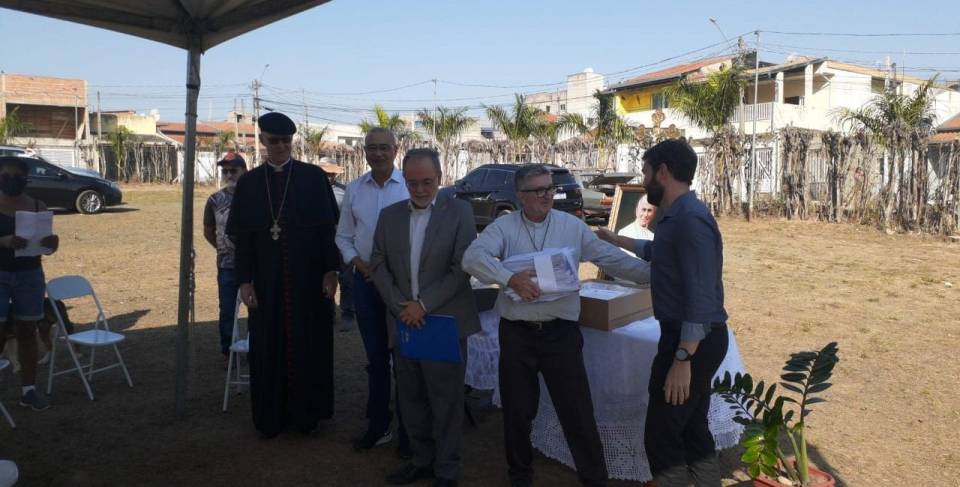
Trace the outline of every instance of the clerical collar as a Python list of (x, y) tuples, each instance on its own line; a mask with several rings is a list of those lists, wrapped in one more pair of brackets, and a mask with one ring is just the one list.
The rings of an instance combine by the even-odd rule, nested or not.
[(549, 221), (551, 216), (550, 211), (542, 222), (535, 222), (526, 217), (525, 213), (521, 212), (521, 217), (524, 223), (532, 226), (536, 228), (546, 225)]
[(278, 165), (273, 163), (268, 160), (267, 163), (270, 167), (274, 169), (274, 171), (279, 172), (283, 170), (285, 166), (289, 163), (291, 159), (289, 158), (283, 163)]

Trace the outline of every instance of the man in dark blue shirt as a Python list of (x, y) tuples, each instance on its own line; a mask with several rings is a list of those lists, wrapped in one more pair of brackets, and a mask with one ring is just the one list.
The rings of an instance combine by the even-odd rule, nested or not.
[(635, 240), (601, 229), (598, 236), (635, 253), (640, 257), (651, 262), (651, 281), (654, 315), (660, 323), (661, 333), (657, 354), (652, 365), (645, 433), (645, 446), (655, 482), (659, 487), (686, 486), (690, 474), (696, 486), (720, 487), (719, 467), (712, 435), (708, 427), (711, 381), (726, 354), (728, 344), (727, 315), (723, 305), (722, 260), (722, 240), (716, 221), (690, 187), (696, 169), (697, 155), (684, 140), (666, 140), (647, 150), (643, 156), (643, 175), (649, 203), (660, 207), (663, 217), (657, 226), (654, 241)]

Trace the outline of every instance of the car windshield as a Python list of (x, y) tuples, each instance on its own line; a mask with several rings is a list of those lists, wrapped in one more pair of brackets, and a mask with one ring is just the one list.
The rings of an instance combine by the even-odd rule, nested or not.
[(567, 171), (560, 172), (554, 171), (552, 174), (552, 180), (554, 185), (574, 185), (578, 184), (574, 175)]

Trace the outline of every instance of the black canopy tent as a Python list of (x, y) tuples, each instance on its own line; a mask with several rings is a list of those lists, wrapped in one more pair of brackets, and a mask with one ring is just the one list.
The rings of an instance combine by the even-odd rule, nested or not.
[(0, 7), (102, 28), (160, 42), (187, 50), (185, 133), (183, 175), (182, 174), (183, 198), (182, 202), (176, 361), (175, 409), (178, 416), (185, 414), (188, 370), (190, 292), (193, 242), (193, 196), (197, 109), (197, 102), (200, 86), (200, 55), (208, 49), (247, 32), (328, 2), (331, 0), (138, 0), (133, 2), (124, 0), (0, 0)]

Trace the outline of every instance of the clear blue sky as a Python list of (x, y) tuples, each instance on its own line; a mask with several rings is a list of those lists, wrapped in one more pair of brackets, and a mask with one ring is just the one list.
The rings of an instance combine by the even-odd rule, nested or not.
[[(311, 121), (357, 121), (377, 101), (395, 111), (432, 106), (433, 83), (382, 93), (366, 94), (438, 78), (440, 104), (473, 106), (510, 102), (513, 92), (532, 92), (561, 86), (523, 87), (519, 85), (562, 83), (566, 75), (590, 67), (601, 73), (616, 73), (724, 41), (708, 18), (715, 17), (728, 38), (756, 29), (799, 32), (902, 33), (960, 32), (960, 0), (892, 2), (882, 1), (695, 1), (657, 2), (621, 0), (567, 1), (523, 0), (472, 2), (453, 0), (337, 0), (214, 47), (203, 56), (200, 119), (223, 120), (237, 97), (251, 102), (249, 84), (270, 64), (263, 77), (263, 98), (310, 105)], [(159, 110), (164, 120), (182, 120), (185, 53), (180, 49), (104, 30), (0, 9), (0, 69), (7, 73), (30, 74), (86, 79), (90, 108), (95, 108), (96, 90), (102, 91), (105, 109)], [(941, 78), (960, 79), (960, 36), (922, 37), (845, 37), (799, 36), (762, 33), (762, 60), (778, 61), (791, 51), (874, 65), (888, 53), (915, 75), (928, 77), (932, 68), (944, 70)], [(722, 44), (681, 58), (688, 61), (724, 49)], [(669, 65), (664, 64), (616, 75), (607, 82)], [(448, 82), (503, 86), (502, 88), (457, 86)], [(302, 119), (303, 107), (286, 109)]]

